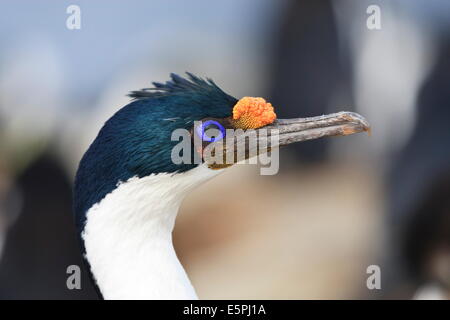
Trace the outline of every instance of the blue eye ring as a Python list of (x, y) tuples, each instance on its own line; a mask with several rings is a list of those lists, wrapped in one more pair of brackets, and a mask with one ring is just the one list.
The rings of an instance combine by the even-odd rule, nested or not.
[[(214, 120), (208, 120), (204, 122), (203, 121), (201, 125), (196, 127), (196, 132), (199, 137), (204, 141), (208, 142), (212, 142), (220, 140), (224, 138), (225, 134), (225, 128), (218, 122)], [(219, 136), (215, 137), (207, 137), (205, 134), (205, 128), (206, 128), (211, 125), (215, 125), (219, 130)]]

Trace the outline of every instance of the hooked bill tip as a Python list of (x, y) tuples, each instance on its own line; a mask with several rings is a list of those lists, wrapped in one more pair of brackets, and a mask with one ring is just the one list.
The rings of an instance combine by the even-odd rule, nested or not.
[[(353, 123), (361, 127), (363, 131), (367, 132), (370, 137), (372, 133), (372, 129), (369, 123), (364, 117), (357, 113), (353, 112), (342, 112), (342, 117), (347, 121), (351, 123)], [(348, 134), (355, 133), (353, 132), (348, 132)]]

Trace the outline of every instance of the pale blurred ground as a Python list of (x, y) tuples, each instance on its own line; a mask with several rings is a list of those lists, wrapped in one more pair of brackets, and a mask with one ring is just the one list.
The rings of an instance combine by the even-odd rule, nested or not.
[(377, 264), (376, 258), (383, 236), (381, 206), (383, 202), (379, 178), (372, 173), (370, 169), (354, 162), (329, 165), (320, 165), (290, 174), (271, 176), (260, 176), (257, 167), (237, 166), (205, 184), (189, 196), (184, 203), (177, 221), (174, 236), (175, 246), (201, 298), (212, 299), (300, 299), (355, 298), (370, 294), (366, 286), (366, 267), (371, 264)]

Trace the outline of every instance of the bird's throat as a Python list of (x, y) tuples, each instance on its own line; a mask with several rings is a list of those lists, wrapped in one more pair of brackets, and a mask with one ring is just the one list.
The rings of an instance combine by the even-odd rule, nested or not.
[(86, 258), (90, 265), (92, 273), (102, 294), (105, 299), (197, 299), (196, 294), (185, 272), (176, 255), (172, 242), (172, 232), (179, 207), (185, 195), (194, 187), (218, 173), (201, 166), (186, 173), (173, 175), (164, 173), (141, 178), (135, 177), (121, 184), (101, 201), (90, 208), (87, 214), (86, 224), (82, 236), (86, 250)]

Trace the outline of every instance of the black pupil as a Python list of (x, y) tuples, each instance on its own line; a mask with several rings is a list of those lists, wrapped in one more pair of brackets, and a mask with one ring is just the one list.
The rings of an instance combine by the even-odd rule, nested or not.
[(215, 138), (219, 136), (220, 134), (220, 130), (216, 127), (218, 126), (212, 125), (208, 125), (208, 126), (204, 128), (204, 136), (210, 138)]

